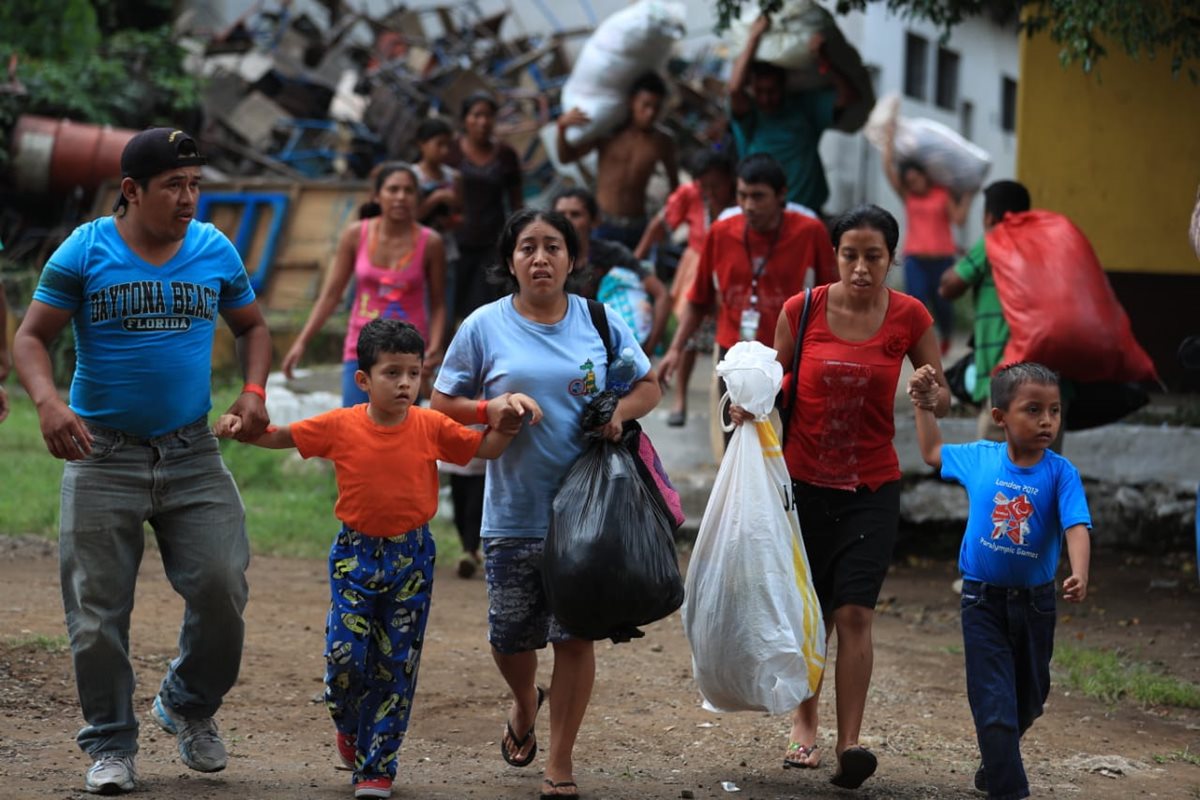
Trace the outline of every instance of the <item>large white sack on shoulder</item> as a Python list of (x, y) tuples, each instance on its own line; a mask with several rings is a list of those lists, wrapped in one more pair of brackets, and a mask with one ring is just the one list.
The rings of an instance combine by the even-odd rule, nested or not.
[(888, 124), (895, 120), (894, 154), (898, 161), (911, 160), (923, 167), (933, 181), (958, 193), (978, 191), (981, 187), (991, 167), (991, 158), (987, 151), (967, 140), (950, 128), (936, 121), (924, 118), (908, 118), (899, 115), (900, 99), (896, 93), (890, 93), (879, 100), (870, 114), (863, 132), (875, 147), (882, 151), (886, 144)]
[(627, 113), (629, 87), (645, 72), (660, 70), (668, 59), (674, 45), (686, 33), (686, 11), (682, 3), (659, 0), (640, 0), (603, 20), (585, 44), (562, 90), (561, 107), (566, 110), (578, 107), (592, 119), (589, 124), (568, 129), (565, 136), (570, 144), (578, 144), (609, 133), (622, 123)]
[(740, 406), (764, 420), (774, 406), (775, 399), (782, 383), (783, 369), (777, 358), (777, 351), (757, 341), (735, 343), (715, 369), (726, 384), (731, 403)]
[[(761, 38), (755, 54), (756, 60), (773, 64), (789, 70), (817, 71), (817, 60), (810, 47), (812, 36), (836, 26), (833, 15), (827, 10), (811, 0), (785, 0), (779, 9), (771, 15), (771, 25)], [(758, 2), (744, 2), (738, 17), (731, 21), (728, 37), (731, 52), (737, 54), (743, 51), (749, 38), (751, 28), (761, 13)]]
[(932, 181), (959, 193), (979, 191), (991, 167), (991, 157), (986, 151), (965, 139), (952, 129), (939, 122), (923, 118), (908, 119), (901, 117), (898, 122), (895, 140), (895, 153), (900, 160), (913, 160), (922, 166)]
[(776, 714), (788, 712), (815, 693), (825, 666), (825, 633), (796, 514), (790, 482), (775, 433), (769, 421), (743, 425), (735, 431), (719, 468), (689, 564), (682, 615), (693, 658), (693, 675), (706, 709), (716, 711), (754, 710)]

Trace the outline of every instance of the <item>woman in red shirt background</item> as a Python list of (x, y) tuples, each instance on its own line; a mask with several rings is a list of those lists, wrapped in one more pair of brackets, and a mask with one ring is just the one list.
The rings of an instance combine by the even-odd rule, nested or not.
[(932, 310), (941, 340), (941, 354), (946, 354), (954, 325), (954, 313), (951, 301), (941, 296), (938, 291), (941, 275), (954, 264), (958, 250), (951, 227), (963, 225), (974, 196), (969, 193), (957, 198), (945, 188), (934, 183), (921, 165), (913, 161), (896, 162), (893, 143), (895, 128), (893, 121), (886, 139), (883, 154), (883, 164), (889, 183), (904, 202), (907, 227), (904, 248), (904, 269), (905, 291), (922, 302)]
[[(807, 325), (801, 336), (798, 392), (791, 393), (791, 376), (785, 377), (784, 394), (795, 402), (783, 451), (793, 486), (804, 542), (828, 634), (837, 633), (838, 643), (835, 674), (838, 768), (830, 781), (843, 788), (857, 788), (876, 771), (876, 756), (858, 743), (873, 661), (872, 628), (874, 609), (892, 554), (899, 521), (900, 466), (894, 447), (894, 408), (902, 361), (907, 357), (916, 369), (930, 363), (938, 373), (937, 416), (943, 416), (949, 408), (949, 393), (942, 373), (938, 342), (929, 312), (915, 299), (887, 288), (885, 280), (895, 256), (900, 229), (893, 215), (874, 205), (855, 208), (836, 220), (831, 231), (840, 280), (813, 289)], [(822, 758), (817, 746), (819, 691), (795, 711), (784, 766), (815, 768)], [(785, 302), (773, 342), (785, 371), (790, 370), (804, 298), (803, 291)], [(739, 423), (753, 417), (734, 407), (730, 415)]]

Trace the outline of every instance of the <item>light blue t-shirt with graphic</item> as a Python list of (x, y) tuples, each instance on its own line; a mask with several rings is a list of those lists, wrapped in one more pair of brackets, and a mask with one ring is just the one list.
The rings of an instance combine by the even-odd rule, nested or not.
[(967, 525), (960, 551), (959, 566), (962, 577), (1006, 588), (1028, 588), (1054, 580), (1065, 530), (1080, 523), (1091, 529), (1091, 519), (1079, 473), (1068, 460), (1048, 449), (1038, 463), (1030, 467), (1015, 466), (1007, 455), (1007, 443), (981, 441), (960, 445), (942, 445), (942, 477), (962, 484), (967, 490), (969, 505)]
[[(536, 425), (526, 424), (499, 458), (487, 462), (486, 484), (481, 535), (485, 537), (544, 538), (549, 530), (553, 498), (567, 473), (587, 444), (580, 424), (583, 411), (595, 395), (604, 388), (607, 373), (605, 346), (592, 321), (584, 298), (570, 294), (565, 318), (554, 324), (542, 324), (525, 319), (514, 309), (512, 295), (478, 308), (462, 324), (449, 346), (434, 387), (447, 396), (492, 398), (507, 392), (521, 392), (535, 399), (545, 417)], [(651, 367), (632, 332), (618, 314), (606, 308), (615, 353), (629, 347), (634, 351), (637, 377), (644, 377)]]
[(132, 251), (120, 236), (113, 217), (103, 217), (78, 227), (48, 260), (32, 299), (72, 312), (77, 362), (70, 392), (70, 407), (82, 418), (135, 436), (151, 437), (170, 432), (205, 416), (211, 408), (211, 355), (218, 311), (247, 305), (256, 299), (238, 252), (224, 234), (210, 224), (193, 220), (177, 253), (161, 267), (149, 264)]

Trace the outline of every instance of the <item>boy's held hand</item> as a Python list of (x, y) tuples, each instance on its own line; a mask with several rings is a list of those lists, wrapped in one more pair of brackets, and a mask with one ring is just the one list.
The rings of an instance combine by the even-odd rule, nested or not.
[(221, 414), (212, 428), (214, 435), (220, 438), (233, 438), (242, 430), (242, 421), (239, 416), (232, 414)]
[(926, 364), (916, 370), (909, 380), (907, 391), (912, 403), (919, 408), (932, 411), (936, 409), (939, 387), (936, 371), (932, 365)]
[(1073, 574), (1063, 582), (1063, 598), (1066, 602), (1079, 603), (1086, 599), (1087, 593), (1087, 577)]

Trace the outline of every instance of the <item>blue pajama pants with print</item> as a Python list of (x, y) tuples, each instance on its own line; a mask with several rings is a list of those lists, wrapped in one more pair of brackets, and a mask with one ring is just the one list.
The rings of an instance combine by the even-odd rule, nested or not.
[(408, 726), (416, 684), (422, 643), (430, 605), (436, 545), (427, 525), (403, 535), (391, 538), (369, 537), (343, 526), (330, 551), (330, 567), (332, 600), (326, 628), (326, 703), (339, 733), (355, 737), (358, 749), (354, 775), (355, 782), (383, 776), (396, 777), (397, 755)]

